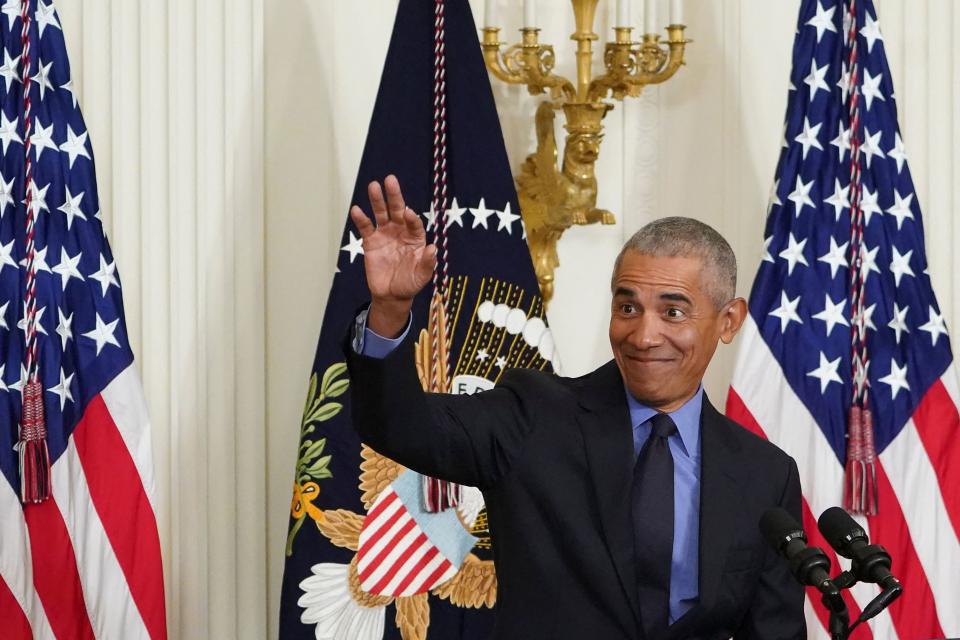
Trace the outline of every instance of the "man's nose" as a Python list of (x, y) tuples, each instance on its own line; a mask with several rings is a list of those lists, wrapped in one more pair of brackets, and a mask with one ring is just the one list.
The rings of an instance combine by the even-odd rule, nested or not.
[(629, 339), (633, 346), (638, 349), (647, 349), (659, 346), (662, 342), (661, 321), (654, 315), (645, 313), (638, 316), (635, 320), (635, 324), (630, 334)]

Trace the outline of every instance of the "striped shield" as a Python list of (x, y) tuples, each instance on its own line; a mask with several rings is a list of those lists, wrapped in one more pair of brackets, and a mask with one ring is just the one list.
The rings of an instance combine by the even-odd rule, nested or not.
[(427, 591), (455, 576), (476, 539), (460, 524), (456, 510), (452, 509), (437, 513), (430, 513), (425, 510), (420, 493), (421, 476), (413, 471), (405, 471), (377, 497), (363, 523), (357, 553), (357, 569), (362, 590), (373, 594), (396, 597), (409, 596)]

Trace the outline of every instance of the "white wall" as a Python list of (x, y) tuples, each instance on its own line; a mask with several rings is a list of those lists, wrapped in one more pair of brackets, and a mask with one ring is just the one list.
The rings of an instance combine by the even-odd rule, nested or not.
[[(59, 4), (97, 160), (104, 214), (123, 278), (128, 322), (151, 409), (172, 638), (275, 638), (284, 542), (300, 411), (339, 241), (392, 24), (395, 0), (203, 0), (77, 0)], [(741, 262), (740, 294), (746, 295), (759, 259), (765, 206), (779, 148), (797, 0), (692, 0), (686, 3), (690, 63), (671, 81), (610, 112), (599, 166), (600, 204), (619, 215), (618, 226), (572, 229), (561, 242), (557, 292), (550, 314), (568, 374), (580, 373), (607, 359), (607, 282), (613, 257), (624, 239), (646, 221), (663, 215), (690, 214), (713, 224), (729, 239)], [(960, 314), (960, 256), (954, 249), (960, 235), (953, 213), (960, 201), (960, 43), (960, 9), (950, 0), (877, 0), (901, 110), (901, 123), (926, 223), (931, 273), (949, 322)], [(523, 90), (493, 83), (514, 168), (533, 147), (532, 115), (537, 102)], [(572, 75), (572, 15), (566, 0), (539, 0), (544, 39), (557, 46), (560, 72)], [(722, 349), (708, 374), (707, 390), (722, 403), (734, 349)], [(500, 0), (500, 14), (511, 38), (519, 24), (519, 2)], [(607, 38), (607, 9), (602, 5), (597, 24)]]

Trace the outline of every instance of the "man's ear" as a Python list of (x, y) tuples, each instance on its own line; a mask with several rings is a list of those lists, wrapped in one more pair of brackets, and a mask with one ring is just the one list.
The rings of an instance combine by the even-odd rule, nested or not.
[(730, 344), (741, 327), (746, 317), (748, 310), (746, 300), (742, 298), (736, 298), (728, 303), (721, 312), (720, 320), (721, 324), (720, 339), (725, 344)]

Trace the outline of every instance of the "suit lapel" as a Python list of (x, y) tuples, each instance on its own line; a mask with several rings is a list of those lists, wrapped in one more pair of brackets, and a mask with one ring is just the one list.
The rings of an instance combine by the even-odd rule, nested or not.
[(592, 481), (596, 495), (602, 529), (611, 558), (634, 616), (634, 624), (639, 628), (640, 617), (634, 554), (633, 529), (631, 514), (631, 492), (634, 460), (632, 427), (622, 380), (615, 362), (611, 361), (584, 380), (580, 400), (583, 410), (578, 417)]
[(715, 602), (725, 560), (732, 541), (737, 519), (737, 498), (742, 480), (738, 461), (739, 445), (730, 431), (731, 427), (704, 396), (701, 424), (701, 480), (699, 549), (700, 561), (699, 596), (700, 604), (709, 611)]

